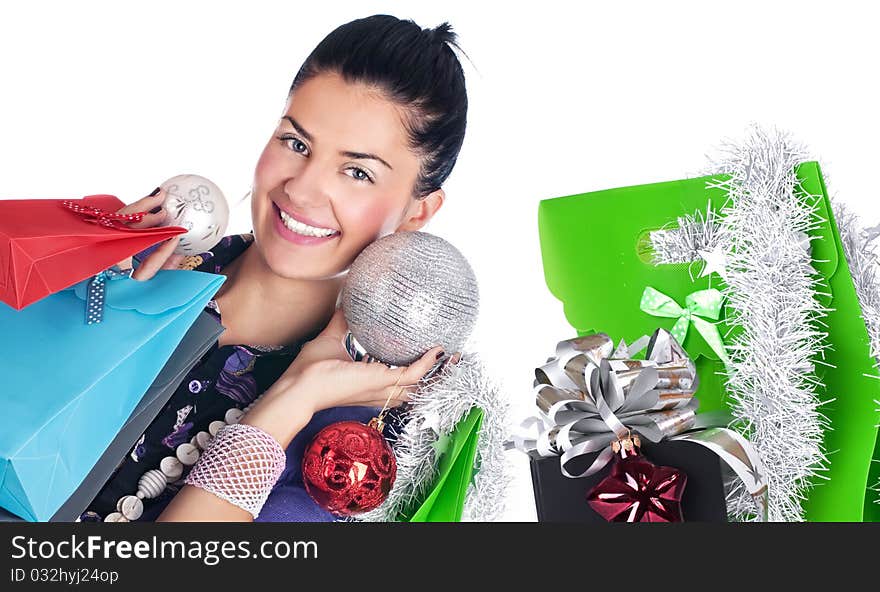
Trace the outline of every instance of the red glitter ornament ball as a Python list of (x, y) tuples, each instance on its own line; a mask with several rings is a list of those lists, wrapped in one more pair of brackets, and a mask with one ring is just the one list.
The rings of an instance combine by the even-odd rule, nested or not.
[(303, 457), (302, 470), (305, 489), (319, 506), (338, 516), (351, 516), (374, 509), (385, 500), (395, 480), (397, 467), (393, 451), (380, 431), (375, 427), (354, 421), (344, 421), (331, 424), (320, 431), (306, 449)]
[(588, 502), (593, 509), (607, 520), (617, 522), (683, 522), (681, 500), (686, 483), (686, 475), (680, 470), (670, 467), (656, 466), (637, 453), (617, 460), (610, 474), (591, 490), (587, 495)]

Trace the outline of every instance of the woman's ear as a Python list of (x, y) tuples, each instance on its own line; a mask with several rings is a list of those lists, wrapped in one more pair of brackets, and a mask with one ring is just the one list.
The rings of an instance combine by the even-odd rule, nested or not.
[(415, 231), (419, 230), (426, 225), (443, 204), (445, 197), (445, 193), (443, 189), (439, 189), (418, 200), (416, 200), (411, 204), (408, 210), (407, 215), (398, 230), (403, 231)]

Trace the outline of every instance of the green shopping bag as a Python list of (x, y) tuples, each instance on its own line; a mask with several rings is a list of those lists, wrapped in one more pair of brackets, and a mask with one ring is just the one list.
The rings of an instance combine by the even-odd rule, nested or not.
[[(640, 298), (648, 285), (683, 305), (688, 294), (710, 287), (710, 276), (690, 278), (687, 264), (654, 265), (645, 254), (644, 244), (650, 232), (667, 227), (682, 215), (706, 210), (710, 203), (716, 213), (727, 197), (723, 189), (706, 187), (713, 176), (598, 191), (541, 201), (539, 209), (539, 229), (546, 283), (554, 295), (563, 302), (566, 318), (580, 335), (597, 330), (629, 342), (660, 327), (670, 328), (674, 319), (654, 317), (640, 310)], [(810, 235), (814, 265), (823, 282), (819, 301), (830, 309), (825, 319), (829, 347), (816, 372), (822, 384), (816, 392), (824, 404), (821, 409), (832, 427), (824, 434), (824, 446), (828, 456), (828, 470), (815, 482), (804, 505), (806, 519), (817, 521), (847, 521), (880, 520), (880, 505), (871, 502), (877, 493), (867, 490), (880, 476), (880, 463), (872, 461), (877, 441), (878, 410), (875, 401), (880, 399), (880, 381), (870, 353), (869, 339), (819, 166), (817, 162), (804, 162), (795, 170), (805, 192), (817, 196), (817, 209), (822, 221)], [(682, 345), (695, 361), (700, 378), (698, 396), (702, 411), (726, 409), (724, 380), (719, 374), (724, 365), (702, 335), (691, 327)], [(718, 324), (722, 336), (728, 329), (722, 322)]]
[(452, 433), (445, 440), (441, 438), (446, 447), (439, 459), (439, 464), (434, 486), (422, 502), (414, 509), (409, 518), (404, 518), (400, 521), (417, 522), (456, 522), (461, 520), (467, 490), (475, 472), (475, 463), (479, 434), (484, 414), (482, 409), (474, 407), (456, 426)]

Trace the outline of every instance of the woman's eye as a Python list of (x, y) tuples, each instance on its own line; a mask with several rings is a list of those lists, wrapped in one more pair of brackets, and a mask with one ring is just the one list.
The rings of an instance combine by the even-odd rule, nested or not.
[(298, 138), (294, 136), (284, 135), (286, 136), (279, 136), (278, 138), (281, 142), (289, 147), (293, 151), (298, 153), (308, 155), (308, 147), (303, 141)]
[(346, 170), (347, 174), (357, 181), (364, 182), (368, 182), (373, 183), (374, 181), (372, 177), (364, 170), (358, 167), (348, 167)]

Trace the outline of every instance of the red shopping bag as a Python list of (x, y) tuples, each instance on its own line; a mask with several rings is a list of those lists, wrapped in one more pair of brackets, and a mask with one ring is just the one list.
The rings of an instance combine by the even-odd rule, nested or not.
[(62, 290), (91, 276), (159, 242), (186, 232), (184, 228), (175, 226), (140, 229), (129, 228), (123, 221), (114, 219), (113, 213), (126, 205), (114, 195), (89, 195), (79, 200), (39, 199), (0, 200), (0, 300), (19, 310), (44, 297)]

